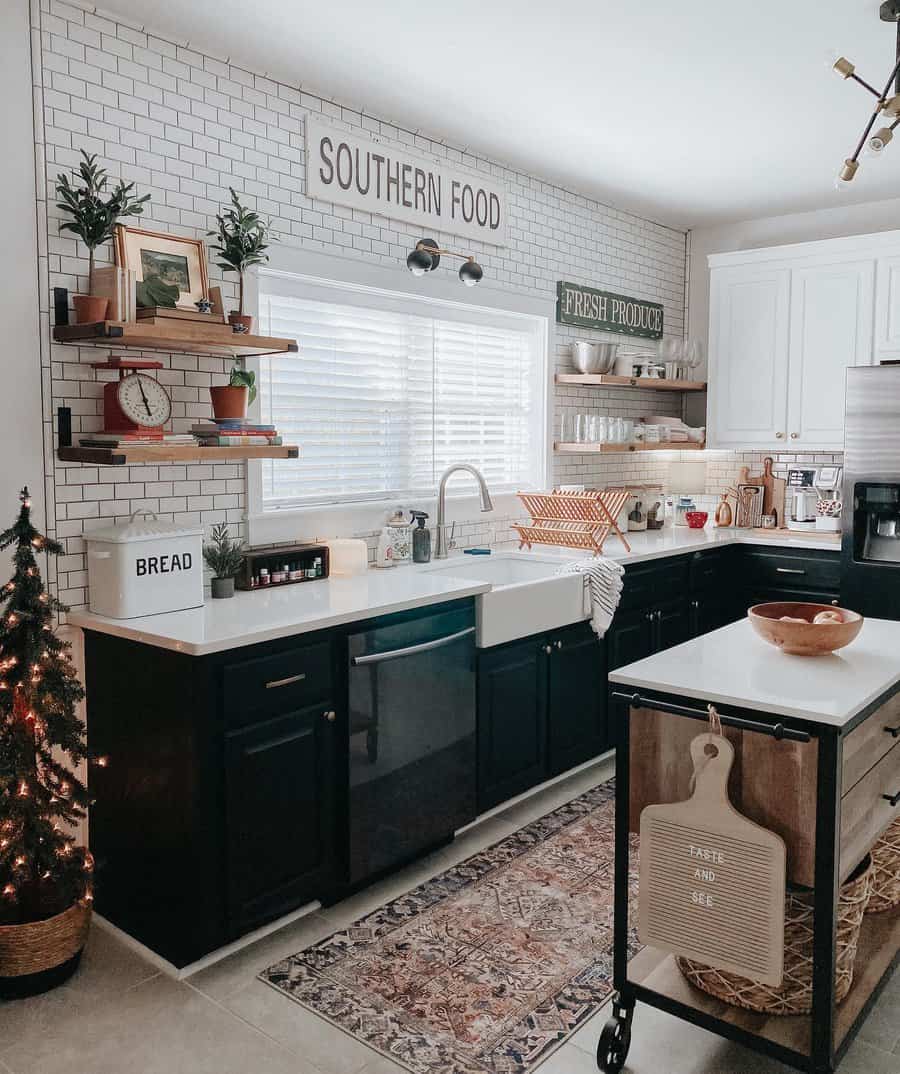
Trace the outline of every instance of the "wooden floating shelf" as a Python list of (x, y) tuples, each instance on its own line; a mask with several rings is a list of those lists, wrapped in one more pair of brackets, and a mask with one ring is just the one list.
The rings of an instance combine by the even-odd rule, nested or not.
[(89, 324), (54, 326), (53, 338), (56, 342), (79, 345), (97, 345), (140, 348), (182, 353), (201, 354), (243, 358), (248, 357), (297, 353), (299, 349), (296, 341), (283, 338), (234, 333), (227, 324), (205, 324), (168, 318), (148, 318), (134, 322), (106, 321)]
[(300, 449), (296, 446), (239, 446), (205, 447), (181, 444), (161, 445), (125, 445), (113, 448), (64, 447), (58, 448), (58, 458), (62, 461), (98, 465), (111, 465), (116, 466), (142, 463), (192, 461), (240, 461), (250, 459), (293, 459), (299, 457)]
[(569, 453), (574, 454), (591, 453), (623, 453), (657, 451), (695, 451), (704, 449), (706, 445), (693, 442), (636, 443), (584, 443), (554, 442), (554, 449), (555, 453)]
[(618, 387), (687, 392), (694, 391), (706, 391), (707, 383), (646, 377), (639, 378), (606, 374), (576, 374), (556, 374), (556, 384), (575, 385), (589, 387)]

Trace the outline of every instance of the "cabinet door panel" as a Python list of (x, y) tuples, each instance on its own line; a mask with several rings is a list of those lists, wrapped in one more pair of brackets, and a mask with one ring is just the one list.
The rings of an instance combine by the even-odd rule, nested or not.
[(850, 366), (871, 363), (872, 357), (874, 262), (864, 261), (815, 266), (793, 270), (791, 285), (791, 315), (788, 414), (788, 441), (791, 448), (843, 449), (843, 438), (846, 369)]
[(652, 653), (654, 644), (654, 635), (652, 614), (649, 609), (630, 612), (617, 611), (606, 637), (609, 669), (614, 669), (644, 658)]
[(333, 769), (335, 723), (328, 720), (322, 706), (316, 706), (260, 723), (249, 729), (227, 735), (225, 747), (227, 812), (229, 915), (235, 934), (299, 905), (320, 894), (333, 862), (333, 799), (336, 775)]
[(731, 446), (776, 445), (785, 439), (790, 278), (789, 269), (723, 268), (712, 271), (711, 279), (710, 380), (711, 446)]
[(655, 651), (661, 651), (687, 640), (690, 635), (690, 627), (689, 610), (685, 601), (680, 601), (658, 606), (655, 610)]
[(900, 255), (880, 257), (877, 262), (876, 275), (875, 327), (875, 346), (876, 360), (900, 357)]
[(482, 812), (546, 779), (546, 646), (550, 644), (547, 639), (532, 638), (527, 640), (480, 653), (478, 675), (478, 807)]
[(548, 729), (549, 775), (555, 775), (602, 753), (608, 746), (606, 719), (606, 657), (605, 642), (598, 639), (588, 624), (581, 624), (569, 630), (555, 632), (549, 636), (552, 650), (548, 660)]

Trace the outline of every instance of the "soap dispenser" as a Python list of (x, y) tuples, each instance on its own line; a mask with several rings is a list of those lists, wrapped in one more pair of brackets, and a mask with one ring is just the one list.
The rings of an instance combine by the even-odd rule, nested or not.
[(431, 535), (425, 524), (429, 516), (423, 511), (411, 511), (412, 520), (417, 524), (412, 533), (412, 557), (414, 563), (429, 563), (431, 558)]

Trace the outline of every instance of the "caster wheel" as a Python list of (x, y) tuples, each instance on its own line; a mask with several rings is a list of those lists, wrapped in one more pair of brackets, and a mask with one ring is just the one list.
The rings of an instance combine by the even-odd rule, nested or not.
[(601, 1033), (597, 1050), (597, 1063), (599, 1070), (606, 1074), (618, 1074), (624, 1067), (630, 1046), (631, 1038), (631, 1025), (633, 1010), (623, 1009), (617, 1001), (613, 1006), (613, 1015), (606, 1023)]

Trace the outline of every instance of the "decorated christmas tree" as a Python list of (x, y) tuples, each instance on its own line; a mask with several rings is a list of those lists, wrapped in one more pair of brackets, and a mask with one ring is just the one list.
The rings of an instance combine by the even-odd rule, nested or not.
[(69, 645), (54, 633), (55, 614), (67, 608), (45, 592), (35, 554), (60, 554), (63, 548), (37, 531), (30, 521), (31, 502), (27, 488), (21, 493), (21, 507), (15, 524), (0, 535), (0, 550), (14, 546), (14, 574), (0, 590), (0, 926), (35, 921), (60, 913), (78, 900), (91, 900), (92, 858), (85, 848), (77, 847), (69, 829), (83, 816), (89, 794), (73, 769), (86, 757), (85, 727), (75, 710), (84, 693), (68, 654)]

